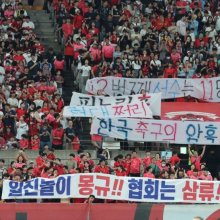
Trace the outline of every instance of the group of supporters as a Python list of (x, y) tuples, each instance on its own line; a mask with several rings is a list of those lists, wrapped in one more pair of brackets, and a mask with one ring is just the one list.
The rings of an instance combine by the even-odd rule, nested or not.
[[(173, 153), (171, 158), (161, 158), (160, 153), (153, 155), (148, 151), (141, 158), (135, 150), (130, 155), (129, 153), (124, 157), (121, 153), (114, 158), (110, 158), (110, 152), (106, 150), (99, 151), (98, 156), (99, 162), (93, 160), (89, 152), (80, 151), (77, 155), (73, 153), (69, 154), (69, 157), (62, 161), (62, 160), (55, 155), (59, 155), (59, 151), (56, 152), (51, 148), (46, 147), (43, 151), (41, 151), (35, 161), (30, 161), (24, 151), (20, 150), (14, 161), (11, 161), (10, 166), (6, 167), (4, 159), (0, 159), (0, 178), (2, 184), (2, 180), (9, 179), (20, 182), (30, 180), (36, 177), (55, 178), (59, 176), (59, 175), (85, 173), (95, 173), (110, 174), (122, 177), (123, 176), (127, 176), (148, 178), (171, 179), (184, 179), (205, 180), (210, 181), (214, 180), (205, 163), (201, 161), (205, 152), (206, 146), (203, 146), (201, 154), (197, 154), (199, 153), (189, 145), (188, 149), (189, 155), (189, 167), (183, 168), (181, 160), (176, 152)], [(76, 199), (76, 202), (84, 202), (84, 199)]]
[[(97, 166), (89, 154), (84, 152), (78, 155), (70, 154), (66, 163), (55, 156), (54, 150), (64, 149), (64, 147), (79, 150), (79, 137), (82, 133), (82, 125), (79, 119), (64, 119), (62, 113), (64, 102), (62, 98), (64, 79), (62, 75), (64, 69), (74, 76), (75, 84), (81, 92), (85, 92), (86, 81), (90, 78), (102, 76), (110, 76), (134, 78), (156, 78), (160, 77), (171, 78), (175, 77), (184, 78), (208, 78), (220, 75), (220, 15), (219, 2), (214, 0), (160, 0), (154, 1), (148, 0), (136, 1), (122, 0), (96, 1), (84, 0), (74, 1), (60, 0), (48, 1), (45, 9), (55, 11), (57, 29), (65, 46), (64, 54), (56, 54), (51, 47), (47, 52), (34, 33), (35, 26), (21, 3), (11, 0), (6, 0), (1, 3), (0, 31), (0, 149), (19, 149), (19, 154), (9, 167), (5, 167), (5, 161), (1, 158), (0, 165), (1, 179), (12, 179), (18, 181), (25, 181), (35, 177), (53, 178), (59, 175), (71, 173), (87, 173), (94, 172), (99, 173), (114, 174), (118, 176), (138, 176), (167, 179), (186, 178), (208, 180), (214, 180), (205, 164), (200, 163), (205, 151), (205, 145), (200, 155), (189, 147), (190, 168), (185, 170), (181, 166), (181, 161), (175, 152), (170, 159), (160, 158), (160, 153), (153, 156), (148, 152), (140, 158), (135, 151), (125, 157), (118, 155), (113, 163), (108, 165), (109, 157), (109, 152), (101, 150), (96, 139), (92, 140), (99, 150), (97, 155), (100, 160)], [(25, 149), (39, 150), (40, 154), (35, 161), (29, 161), (25, 153)]]
[(85, 83), (88, 78), (104, 76), (110, 76), (134, 78), (156, 78), (160, 77), (171, 78), (175, 77), (184, 78), (207, 78), (219, 76), (220, 72), (220, 16), (219, 1), (212, 0), (163, 0), (153, 1), (149, 0), (135, 1), (125, 0), (93, 1), (86, 1), (82, 0), (76, 1), (54, 0), (51, 5), (51, 10), (55, 11), (58, 29), (60, 32), (61, 38), (65, 45), (65, 58), (68, 69), (74, 68), (75, 83), (83, 93), (85, 90)]

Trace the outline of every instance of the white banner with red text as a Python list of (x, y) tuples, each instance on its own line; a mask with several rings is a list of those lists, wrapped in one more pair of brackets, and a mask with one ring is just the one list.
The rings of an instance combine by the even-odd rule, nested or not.
[(65, 106), (63, 112), (63, 116), (66, 117), (97, 117), (106, 118), (125, 117), (131, 117), (135, 118), (139, 117), (144, 118), (152, 118), (153, 116), (152, 112), (145, 101), (141, 101), (134, 103), (117, 105), (103, 106)]
[(72, 174), (59, 176), (52, 179), (40, 178), (36, 178), (23, 182), (17, 182), (10, 180), (4, 180), (3, 187), (2, 199), (35, 199), (39, 198), (43, 199), (56, 198), (88, 198), (89, 195), (93, 195), (97, 198), (103, 199), (120, 200), (143, 202), (160, 202), (167, 203), (171, 202), (192, 203), (220, 203), (220, 181), (206, 181), (186, 179), (178, 179), (172, 180), (156, 179), (132, 177), (120, 177), (112, 175), (97, 173), (88, 173), (86, 174)]
[(154, 116), (159, 116), (161, 115), (161, 93), (147, 94), (146, 95), (140, 94), (136, 95), (116, 96), (96, 96), (73, 92), (73, 94), (70, 102), (70, 106), (117, 106), (133, 104), (138, 103), (141, 101), (145, 101), (152, 112)]
[(115, 77), (109, 76), (111, 77), (99, 77), (88, 80), (86, 85), (86, 89), (89, 93), (94, 94), (102, 93), (103, 94), (112, 96), (123, 95), (128, 95), (134, 92), (137, 94), (141, 93), (142, 90), (144, 90), (148, 93), (162, 93), (162, 99), (171, 99), (181, 97), (185, 97), (189, 96), (210, 102), (220, 102), (220, 77), (209, 78), (191, 79), (169, 78), (156, 78), (152, 79), (148, 78), (125, 78)]
[(133, 118), (116, 118), (112, 119), (108, 118), (104, 119), (94, 118), (92, 123), (91, 130), (91, 134), (97, 134), (105, 137), (109, 137), (126, 140), (145, 142), (164, 142), (180, 144), (191, 144), (214, 145), (220, 145), (220, 122), (211, 122), (189, 121), (162, 120), (135, 119)]

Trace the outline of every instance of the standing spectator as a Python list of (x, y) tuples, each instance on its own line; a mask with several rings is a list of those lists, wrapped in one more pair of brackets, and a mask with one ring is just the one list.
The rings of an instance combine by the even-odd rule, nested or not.
[(73, 121), (71, 120), (68, 121), (68, 126), (65, 130), (66, 147), (67, 149), (71, 149), (73, 141), (74, 141), (74, 137), (76, 136), (75, 131), (75, 129), (73, 127)]
[(113, 55), (115, 50), (114, 46), (111, 45), (109, 40), (110, 39), (106, 38), (105, 43), (102, 48), (103, 59), (107, 62), (111, 63), (113, 60)]
[(54, 64), (55, 71), (61, 70), (60, 71), (62, 72), (64, 68), (64, 60), (62, 54), (58, 54), (56, 58), (57, 59), (55, 59), (53, 64)]
[(51, 130), (47, 123), (44, 123), (44, 124), (40, 126), (40, 132), (39, 130), (40, 140), (40, 150), (43, 152), (45, 145), (49, 145), (47, 146), (51, 147)]
[(79, 82), (79, 87), (82, 93), (86, 93), (85, 92), (86, 81), (91, 77), (91, 65), (90, 67), (89, 62), (86, 58), (85, 63), (85, 64), (81, 66), (80, 71), (81, 69), (81, 72)]
[(56, 73), (55, 77), (55, 81), (57, 85), (57, 90), (60, 95), (64, 94), (63, 93), (63, 89), (64, 79), (62, 75), (61, 76), (61, 72), (59, 69)]
[(201, 159), (203, 158), (206, 148), (206, 146), (203, 146), (203, 149), (201, 154), (199, 156), (198, 153), (195, 149), (193, 153), (191, 151), (191, 145), (188, 145), (188, 150), (190, 158), (191, 165), (192, 164), (196, 165), (195, 166), (195, 170), (196, 168), (199, 172), (201, 169)]
[(68, 36), (65, 43), (65, 48), (64, 52), (65, 58), (66, 68), (67, 70), (71, 70), (71, 67), (73, 63), (74, 50), (74, 46), (73, 43), (74, 43), (71, 37), (72, 36)]
[(135, 177), (140, 177), (141, 173), (142, 163), (141, 159), (139, 158), (136, 151), (133, 151), (132, 153), (130, 165), (130, 176)]
[(20, 140), (22, 137), (22, 135), (27, 135), (29, 130), (28, 124), (26, 123), (23, 116), (21, 116), (19, 120), (16, 124), (17, 132), (16, 139)]
[(52, 132), (52, 148), (54, 149), (61, 150), (63, 149), (63, 145), (64, 131), (63, 127), (60, 123), (58, 126), (58, 128), (53, 129)]
[(178, 19), (176, 26), (177, 24), (177, 28), (178, 32), (182, 38), (183, 39), (186, 35), (186, 29), (187, 27), (186, 18), (184, 15), (179, 21)]

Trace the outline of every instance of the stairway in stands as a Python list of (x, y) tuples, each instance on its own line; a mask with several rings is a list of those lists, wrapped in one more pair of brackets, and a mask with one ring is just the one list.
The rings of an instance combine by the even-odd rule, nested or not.
[[(35, 32), (43, 45), (45, 45), (46, 49), (46, 50), (51, 47), (53, 48), (56, 53), (63, 53), (63, 47), (57, 41), (55, 30), (55, 25), (53, 19), (50, 19), (50, 15), (48, 14), (43, 10), (29, 10), (28, 13), (35, 25)], [(69, 105), (73, 90), (74, 91), (75, 90), (74, 85), (74, 78), (73, 71), (64, 71), (63, 74), (64, 80), (63, 97), (65, 104), (65, 105)], [(90, 135), (90, 126), (88, 118), (82, 118), (83, 130), (84, 128), (83, 133), (81, 139), (83, 140), (81, 144), (87, 148), (91, 148)]]

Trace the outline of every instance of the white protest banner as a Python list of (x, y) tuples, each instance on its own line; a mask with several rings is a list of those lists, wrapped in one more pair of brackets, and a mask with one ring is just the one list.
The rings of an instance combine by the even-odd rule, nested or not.
[(17, 182), (9, 180), (3, 180), (3, 186), (2, 199), (37, 199), (39, 198), (43, 199), (58, 198), (87, 198), (91, 194), (98, 198), (102, 199), (121, 200), (141, 202), (159, 202), (168, 203), (172, 202), (191, 203), (220, 203), (220, 185), (219, 181), (205, 181), (186, 179), (177, 179), (171, 180), (157, 179), (130, 177), (121, 177), (98, 173), (88, 173), (86, 174), (72, 174), (59, 176), (53, 179), (37, 178), (29, 180), (25, 182)]
[(100, 106), (66, 106), (64, 107), (63, 116), (66, 117), (100, 117), (104, 118), (125, 117), (132, 117), (137, 118), (135, 117), (148, 118), (152, 118), (153, 116), (152, 112), (144, 101), (139, 101), (139, 102), (131, 104), (121, 105)]
[(148, 94), (144, 95), (140, 94), (136, 95), (116, 96), (96, 96), (73, 92), (72, 98), (71, 99), (70, 106), (97, 106), (124, 105), (137, 103), (141, 101), (145, 101), (152, 112), (154, 116), (160, 116), (161, 114), (161, 93)]
[(123, 95), (129, 95), (133, 91), (136, 93), (141, 93), (141, 90), (144, 90), (148, 93), (162, 93), (162, 99), (170, 99), (174, 98), (191, 96), (196, 98), (210, 102), (220, 102), (220, 77), (211, 78), (191, 79), (169, 78), (158, 78), (152, 79), (148, 78), (144, 79), (140, 78), (124, 78), (114, 77), (101, 77), (95, 78), (88, 80), (86, 86), (86, 90), (92, 94), (96, 94), (100, 91), (107, 95), (115, 96), (120, 94)]
[(127, 118), (103, 119), (95, 118), (92, 123), (91, 130), (91, 134), (96, 134), (104, 136), (126, 140), (138, 141), (143, 142), (166, 142), (180, 144), (193, 144), (216, 145), (220, 145), (220, 122), (207, 122), (191, 121), (159, 120), (137, 119)]

